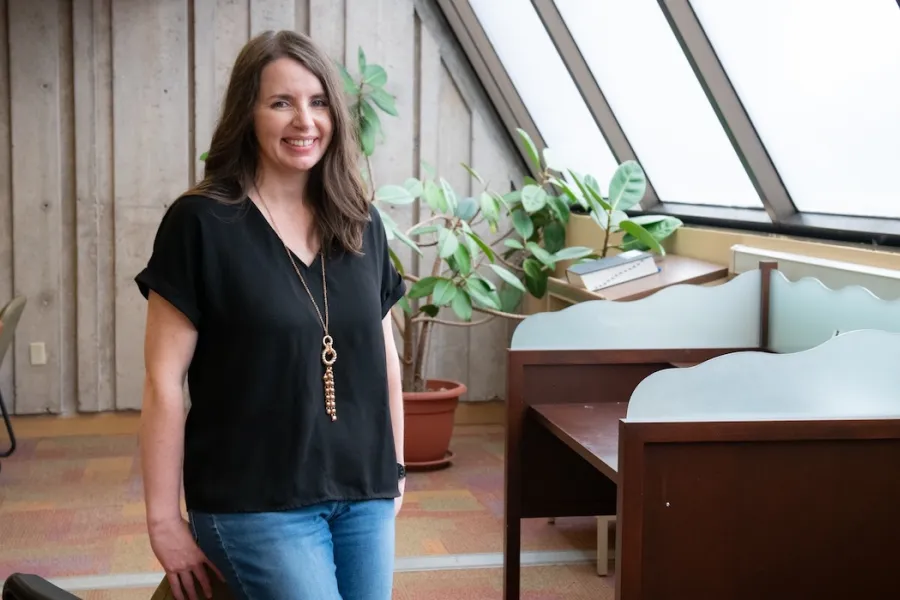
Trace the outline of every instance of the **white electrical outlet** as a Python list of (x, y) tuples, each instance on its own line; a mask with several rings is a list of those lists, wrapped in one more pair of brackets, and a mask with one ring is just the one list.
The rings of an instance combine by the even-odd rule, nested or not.
[(46, 365), (47, 363), (46, 347), (44, 342), (34, 342), (30, 344), (30, 362), (32, 366), (42, 365)]

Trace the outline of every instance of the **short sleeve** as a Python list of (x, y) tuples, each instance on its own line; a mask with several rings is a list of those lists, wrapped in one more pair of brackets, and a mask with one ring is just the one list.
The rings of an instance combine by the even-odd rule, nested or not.
[(201, 285), (202, 231), (196, 203), (187, 198), (178, 198), (165, 213), (155, 236), (152, 253), (147, 265), (134, 279), (143, 297), (148, 298), (151, 290), (163, 297), (181, 312), (199, 329), (202, 312), (201, 308), (203, 295)]
[(370, 209), (374, 239), (374, 246), (376, 250), (374, 258), (377, 262), (377, 267), (380, 271), (381, 312), (382, 318), (387, 315), (391, 308), (402, 298), (406, 291), (405, 282), (395, 267), (390, 255), (388, 242), (383, 222), (377, 209), (373, 205)]

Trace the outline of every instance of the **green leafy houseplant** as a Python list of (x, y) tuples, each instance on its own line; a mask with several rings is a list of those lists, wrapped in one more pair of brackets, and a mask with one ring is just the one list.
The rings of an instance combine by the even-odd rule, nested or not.
[[(399, 240), (431, 265), (426, 275), (411, 274), (392, 248), (391, 254), (397, 269), (409, 283), (407, 293), (392, 314), (402, 339), (403, 390), (415, 392), (425, 392), (428, 378), (425, 371), (432, 330), (437, 325), (470, 327), (480, 325), (494, 318), (523, 319), (515, 312), (524, 293), (537, 291), (526, 285), (530, 264), (522, 268), (494, 248), (504, 241), (507, 250), (520, 250), (529, 256), (536, 254), (551, 265), (560, 260), (584, 258), (594, 252), (588, 248), (565, 248), (560, 243), (549, 253), (533, 235), (540, 230), (522, 208), (521, 192), (498, 193), (471, 167), (462, 165), (479, 184), (478, 196), (460, 196), (444, 177), (438, 176), (425, 164), (422, 168), (429, 176), (375, 187), (370, 158), (383, 127), (376, 108), (392, 116), (397, 115), (392, 96), (383, 89), (388, 77), (381, 67), (368, 63), (362, 48), (358, 55), (359, 77), (353, 78), (344, 66), (340, 68), (356, 124), (361, 151), (365, 159), (365, 178), (385, 226), (389, 240)], [(409, 205), (418, 200), (430, 209), (430, 215), (406, 229), (400, 227), (383, 207), (387, 204), (398, 206)], [(503, 235), (496, 235), (509, 217), (518, 224)], [(457, 320), (439, 318), (441, 308), (450, 308)], [(485, 225), (495, 239), (489, 242), (482, 232)], [(564, 240), (564, 229), (560, 229), (555, 240)], [(475, 313), (485, 315), (477, 320), (472, 320)], [(519, 231), (529, 234), (517, 238)]]
[[(595, 257), (606, 258), (610, 250), (648, 250), (665, 256), (665, 250), (661, 243), (683, 224), (674, 216), (648, 214), (630, 217), (626, 212), (639, 204), (646, 192), (646, 177), (638, 162), (629, 160), (619, 164), (608, 185), (609, 193), (604, 197), (598, 182), (592, 175), (583, 175), (556, 162), (550, 149), (544, 150), (542, 159), (534, 143), (526, 132), (519, 128), (518, 132), (527, 154), (540, 175), (538, 180), (526, 176), (521, 193), (521, 211), (513, 216), (518, 232), (533, 242), (541, 238), (550, 253), (565, 242), (565, 228), (572, 214), (588, 214), (604, 232), (602, 245)], [(539, 298), (545, 291), (549, 264), (539, 252), (535, 254), (540, 264), (524, 260), (529, 274), (529, 290)], [(621, 244), (610, 246), (611, 236), (618, 233), (624, 233)], [(528, 221), (532, 222), (535, 230), (530, 237), (531, 230)]]
[[(587, 211), (607, 233), (600, 256), (608, 255), (610, 233), (626, 232), (620, 248), (640, 248), (665, 253), (659, 242), (681, 224), (677, 219), (645, 215), (631, 218), (624, 212), (641, 201), (647, 184), (641, 167), (633, 160), (619, 165), (609, 185), (609, 196), (604, 198), (595, 179), (546, 162), (551, 153), (545, 150), (543, 162), (530, 136), (518, 129), (523, 146), (540, 176), (538, 180), (526, 176), (523, 187), (500, 195), (472, 167), (462, 164), (480, 188), (476, 196), (459, 196), (445, 178), (436, 175), (426, 164), (422, 168), (429, 176), (376, 187), (370, 159), (383, 128), (377, 108), (390, 116), (397, 116), (393, 97), (385, 90), (387, 75), (381, 66), (368, 63), (361, 47), (358, 53), (358, 78), (352, 77), (343, 65), (339, 65), (357, 129), (360, 147), (365, 160), (364, 174), (390, 240), (398, 240), (424, 259), (429, 248), (430, 268), (423, 277), (410, 273), (394, 251), (390, 251), (397, 269), (410, 283), (407, 293), (392, 314), (402, 339), (403, 390), (422, 393), (427, 387), (426, 363), (433, 326), (478, 326), (496, 317), (519, 320), (525, 317), (515, 313), (524, 292), (540, 298), (546, 293), (548, 279), (560, 261), (575, 261), (599, 256), (591, 247), (565, 247), (566, 226), (573, 211)], [(430, 215), (407, 229), (400, 228), (382, 206), (412, 204), (418, 200), (430, 209)], [(441, 308), (449, 308), (456, 317), (456, 321), (438, 317)], [(494, 238), (489, 242), (481, 231), (485, 224)], [(512, 226), (500, 236), (497, 232), (507, 222)], [(475, 313), (485, 316), (473, 321)]]

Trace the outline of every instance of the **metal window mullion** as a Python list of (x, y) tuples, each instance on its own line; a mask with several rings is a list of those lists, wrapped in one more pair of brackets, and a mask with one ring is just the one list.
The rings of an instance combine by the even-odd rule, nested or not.
[(798, 213), (778, 172), (704, 30), (688, 0), (658, 0), (659, 5), (724, 129), (772, 221), (781, 223)]
[(547, 146), (537, 127), (477, 17), (468, 0), (436, 0), (439, 6), (479, 79), (492, 102), (526, 166), (535, 178), (539, 176), (522, 143), (516, 129), (521, 128), (531, 137), (539, 152)]
[[(628, 160), (639, 161), (635, 152), (604, 95), (598, 83), (553, 0), (531, 0), (534, 7), (600, 131), (618, 163)], [(647, 190), (640, 206), (645, 210), (652, 210), (661, 203), (658, 195), (650, 180), (649, 174), (644, 173), (647, 178)]]

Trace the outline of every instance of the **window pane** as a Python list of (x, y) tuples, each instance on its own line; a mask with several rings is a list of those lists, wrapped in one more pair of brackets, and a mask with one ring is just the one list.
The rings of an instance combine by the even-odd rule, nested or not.
[(662, 201), (725, 206), (762, 208), (761, 201), (681, 49), (656, 0), (556, 0), (556, 5), (587, 63)]
[(617, 163), (538, 16), (529, 0), (470, 0), (470, 4), (552, 154), (564, 167), (595, 176), (605, 194)]
[(692, 0), (692, 5), (796, 205), (799, 211), (891, 217), (900, 217), (900, 193), (896, 175), (900, 159), (900, 13), (895, 0), (857, 0), (841, 2), (814, 0), (744, 0), (740, 1)]

